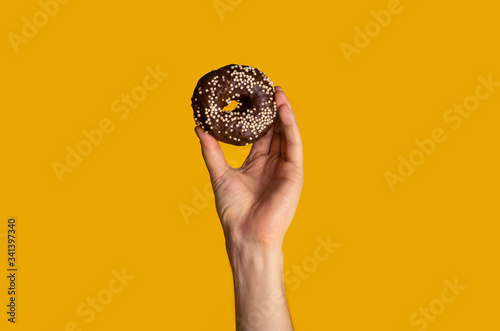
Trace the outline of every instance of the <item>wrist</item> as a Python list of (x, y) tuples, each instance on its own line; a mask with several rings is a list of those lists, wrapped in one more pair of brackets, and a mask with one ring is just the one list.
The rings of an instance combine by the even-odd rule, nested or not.
[(227, 250), (232, 270), (235, 294), (236, 314), (237, 323), (240, 330), (293, 330), (289, 314), (285, 290), (283, 264), (283, 253), (281, 248), (249, 242), (227, 244)]
[(260, 266), (263, 267), (267, 265), (283, 266), (283, 258), (282, 243), (273, 243), (243, 239), (234, 236), (226, 237), (226, 250), (232, 267), (237, 267), (237, 264), (246, 263), (251, 263), (256, 267)]
[(254, 253), (256, 257), (260, 255), (268, 257), (273, 256), (282, 255), (282, 247), (285, 231), (270, 231), (273, 233), (267, 233), (254, 226), (253, 222), (232, 222), (223, 227), (226, 244), (226, 248), (229, 258), (232, 259), (234, 255), (243, 254), (247, 255)]
[(256, 269), (261, 269), (274, 267), (275, 268), (283, 268), (283, 253), (281, 245), (270, 245), (257, 242), (246, 242), (228, 240), (230, 241), (226, 241), (226, 248), (229, 260), (233, 269), (242, 266), (252, 267)]

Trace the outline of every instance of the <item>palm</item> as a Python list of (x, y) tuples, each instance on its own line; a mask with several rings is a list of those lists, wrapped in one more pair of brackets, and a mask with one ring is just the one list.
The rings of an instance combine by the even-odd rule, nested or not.
[(271, 241), (282, 239), (295, 211), (300, 193), (301, 187), (301, 169), (292, 164), (286, 162), (283, 158), (273, 155), (255, 155), (251, 154), (240, 169), (229, 169), (222, 179), (214, 182), (217, 210), (224, 228), (238, 227), (247, 239)]

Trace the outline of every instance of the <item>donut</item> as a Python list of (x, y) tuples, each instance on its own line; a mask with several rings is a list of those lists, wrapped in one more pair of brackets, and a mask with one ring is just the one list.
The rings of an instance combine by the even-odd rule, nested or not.
[[(232, 64), (213, 70), (202, 77), (198, 82), (191, 99), (194, 117), (196, 124), (221, 142), (239, 146), (251, 144), (262, 138), (271, 128), (277, 115), (277, 107), (274, 98), (275, 91), (272, 81), (260, 69), (249, 66)], [(237, 107), (231, 111), (224, 110), (233, 100), (239, 103)]]

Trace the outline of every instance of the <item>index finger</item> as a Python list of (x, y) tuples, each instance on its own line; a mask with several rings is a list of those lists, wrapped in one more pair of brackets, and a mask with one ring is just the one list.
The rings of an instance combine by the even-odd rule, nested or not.
[(302, 141), (296, 118), (291, 108), (290, 103), (283, 90), (281, 87), (276, 87), (275, 98), (277, 105), (283, 133), (284, 133), (286, 144), (286, 154), (285, 156), (287, 161), (302, 166), (303, 162), (303, 148)]

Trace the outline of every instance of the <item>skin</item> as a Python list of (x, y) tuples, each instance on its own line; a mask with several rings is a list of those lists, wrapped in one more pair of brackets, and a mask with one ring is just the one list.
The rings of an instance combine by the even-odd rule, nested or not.
[(237, 330), (293, 330), (291, 319), (286, 298), (284, 282), (282, 245), (285, 234), (295, 214), (303, 184), (303, 148), (299, 129), (291, 105), (281, 87), (275, 87), (275, 96), (279, 117), (265, 137), (254, 143), (248, 157), (240, 168), (231, 168), (226, 161), (218, 141), (199, 127), (194, 128), (200, 140), (203, 157), (209, 172), (215, 195), (216, 207), (225, 236), (227, 251), (233, 274)]

